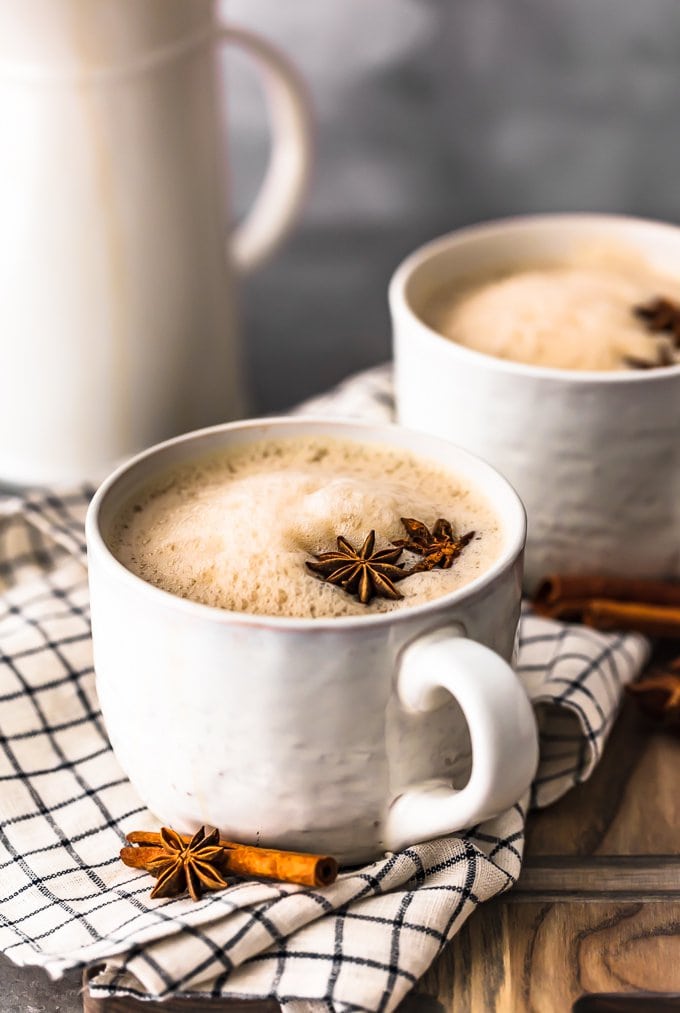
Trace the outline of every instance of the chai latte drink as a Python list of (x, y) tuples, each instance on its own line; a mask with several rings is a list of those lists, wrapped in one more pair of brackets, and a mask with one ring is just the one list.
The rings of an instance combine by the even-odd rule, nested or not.
[(663, 274), (650, 266), (640, 254), (622, 249), (592, 247), (559, 263), (536, 262), (494, 276), (471, 279), (465, 284), (445, 287), (435, 294), (423, 315), (426, 322), (443, 336), (463, 346), (499, 358), (538, 366), (587, 371), (617, 371), (680, 364), (680, 277)]
[[(465, 585), (485, 571), (501, 553), (502, 529), (492, 505), (443, 466), (390, 446), (325, 437), (308, 436), (260, 441), (174, 468), (136, 496), (120, 514), (109, 547), (121, 563), (144, 580), (182, 598), (230, 610), (264, 615), (315, 618), (393, 611), (429, 601)], [(358, 569), (352, 555), (362, 555), (376, 562), (377, 582), (367, 603), (361, 602), (359, 573), (350, 588), (343, 586), (342, 577)], [(386, 576), (399, 595), (394, 598), (380, 579)]]

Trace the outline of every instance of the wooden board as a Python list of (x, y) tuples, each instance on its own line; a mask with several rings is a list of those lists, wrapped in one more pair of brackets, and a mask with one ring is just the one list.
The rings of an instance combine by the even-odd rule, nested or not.
[[(274, 1001), (205, 1000), (199, 1001), (187, 999), (172, 999), (162, 1002), (140, 1001), (124, 997), (118, 998), (95, 999), (88, 995), (85, 989), (83, 1000), (83, 1013), (152, 1013), (157, 1010), (166, 1013), (278, 1013), (280, 1006)], [(84, 985), (86, 989), (88, 974), (84, 974)]]
[[(481, 906), (399, 1009), (401, 1013), (565, 1013), (662, 1013), (680, 1008), (680, 738), (652, 728), (627, 701), (601, 763), (591, 780), (545, 811), (533, 814), (528, 822), (526, 860), (518, 885), (510, 893)], [(174, 1013), (274, 1013), (276, 1003), (212, 1002), (139, 1003), (126, 1000), (94, 1000), (84, 997), (84, 1013), (150, 1013), (156, 1009)]]
[[(416, 988), (416, 993), (436, 999), (447, 1013), (566, 1013), (574, 1007), (580, 1013), (593, 1011), (680, 1009), (680, 739), (652, 728), (627, 702), (600, 765), (588, 783), (578, 787), (556, 805), (532, 816), (528, 822), (526, 860), (515, 890), (481, 907)], [(603, 995), (597, 1004), (594, 998), (578, 1003), (580, 997)]]

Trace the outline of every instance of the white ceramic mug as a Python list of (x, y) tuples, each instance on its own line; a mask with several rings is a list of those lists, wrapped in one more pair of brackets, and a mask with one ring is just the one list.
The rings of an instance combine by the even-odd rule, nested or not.
[(662, 273), (672, 273), (680, 261), (680, 227), (622, 216), (565, 214), (514, 218), (463, 229), (426, 244), (402, 263), (392, 278), (389, 295), (393, 326), (397, 415), (402, 424), (448, 438), (489, 461), (513, 483), (527, 508), (528, 528), (525, 575), (530, 590), (547, 573), (607, 573), (649, 577), (680, 577), (680, 366), (616, 372), (577, 372), (522, 364), (479, 353), (446, 340), (424, 323), (421, 315), (432, 295), (449, 285), (538, 263), (560, 262), (593, 245), (608, 244), (637, 252)]
[[(173, 434), (243, 415), (244, 404), (235, 303), (235, 276), (259, 263), (285, 234), (299, 207), (311, 158), (308, 104), (299, 76), (279, 52), (252, 33), (219, 24), (213, 0), (0, 0), (0, 220), (3, 226), (0, 241), (0, 481), (19, 484), (63, 482), (104, 474), (123, 456)], [(221, 41), (244, 47), (262, 70), (273, 138), (269, 167), (250, 215), (229, 236), (230, 214), (215, 60)]]
[[(537, 763), (537, 736), (533, 711), (523, 688), (510, 666), (519, 615), (525, 520), (522, 505), (506, 481), (483, 462), (444, 441), (400, 429), (320, 420), (283, 419), (236, 423), (182, 436), (145, 452), (114, 473), (97, 491), (86, 520), (97, 692), (113, 749), (142, 799), (160, 819), (185, 832), (204, 824), (217, 826), (225, 837), (272, 846), (333, 854), (346, 864), (364, 861), (383, 852), (454, 831), (502, 811), (519, 798), (531, 782)], [(167, 469), (214, 450), (234, 448), (255, 439), (321, 434), (400, 447), (447, 467), (487, 498), (498, 513), (504, 535), (500, 558), (471, 584), (425, 604), (389, 613), (326, 619), (271, 617), (226, 611), (178, 598), (141, 580), (117, 562), (107, 546), (113, 522), (130, 495)]]

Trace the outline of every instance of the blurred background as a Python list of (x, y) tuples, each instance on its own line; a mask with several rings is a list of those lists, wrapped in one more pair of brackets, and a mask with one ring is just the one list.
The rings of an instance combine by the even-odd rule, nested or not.
[[(680, 93), (680, 5), (674, 0), (350, 0), (333, 3), (302, 0), (229, 0), (222, 11), (227, 19), (257, 30), (284, 49), (307, 79), (315, 108), (317, 153), (313, 184), (295, 233), (271, 261), (248, 280), (241, 294), (252, 413), (278, 410), (327, 387), (349, 373), (386, 359), (390, 350), (386, 287), (394, 267), (415, 245), (458, 226), (496, 216), (535, 211), (601, 210), (680, 220), (678, 97)], [(267, 152), (266, 114), (255, 76), (245, 60), (230, 50), (224, 64), (235, 210), (242, 214), (256, 189)]]

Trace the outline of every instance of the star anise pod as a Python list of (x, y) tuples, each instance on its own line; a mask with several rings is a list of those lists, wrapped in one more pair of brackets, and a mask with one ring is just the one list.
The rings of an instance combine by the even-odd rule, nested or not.
[(475, 535), (474, 530), (462, 536), (456, 536), (449, 521), (439, 517), (431, 532), (424, 523), (413, 518), (402, 518), (401, 521), (407, 533), (407, 538), (394, 541), (393, 544), (423, 557), (424, 558), (407, 572), (412, 573), (428, 571), (436, 567), (448, 569)]
[(671, 349), (664, 345), (662, 345), (657, 348), (652, 350), (656, 355), (656, 359), (648, 359), (637, 356), (627, 355), (623, 356), (623, 364), (633, 369), (642, 370), (674, 365), (676, 360)]
[(636, 306), (633, 311), (637, 317), (642, 320), (650, 331), (667, 333), (672, 336), (675, 346), (680, 348), (680, 304), (664, 297), (658, 297), (647, 304)]
[(151, 898), (177, 896), (187, 890), (194, 901), (199, 899), (204, 889), (215, 890), (227, 887), (229, 883), (221, 876), (221, 871), (227, 860), (227, 850), (219, 844), (219, 831), (215, 829), (207, 833), (205, 827), (200, 828), (187, 844), (174, 829), (163, 827), (160, 832), (160, 847), (154, 850), (158, 853), (149, 857), (144, 866), (148, 872), (157, 877), (157, 881), (151, 893)]
[(680, 729), (680, 659), (676, 659), (667, 669), (658, 669), (642, 680), (626, 687), (627, 691), (631, 694), (642, 711), (654, 719), (662, 722), (668, 726), (673, 726)]
[(395, 565), (402, 553), (402, 548), (384, 549), (374, 553), (375, 539), (375, 531), (371, 530), (358, 551), (342, 536), (337, 536), (337, 550), (315, 555), (315, 562), (306, 561), (307, 568), (328, 582), (339, 586), (348, 593), (356, 595), (361, 604), (368, 604), (374, 596), (395, 600), (403, 597), (393, 583), (407, 576), (402, 565)]

